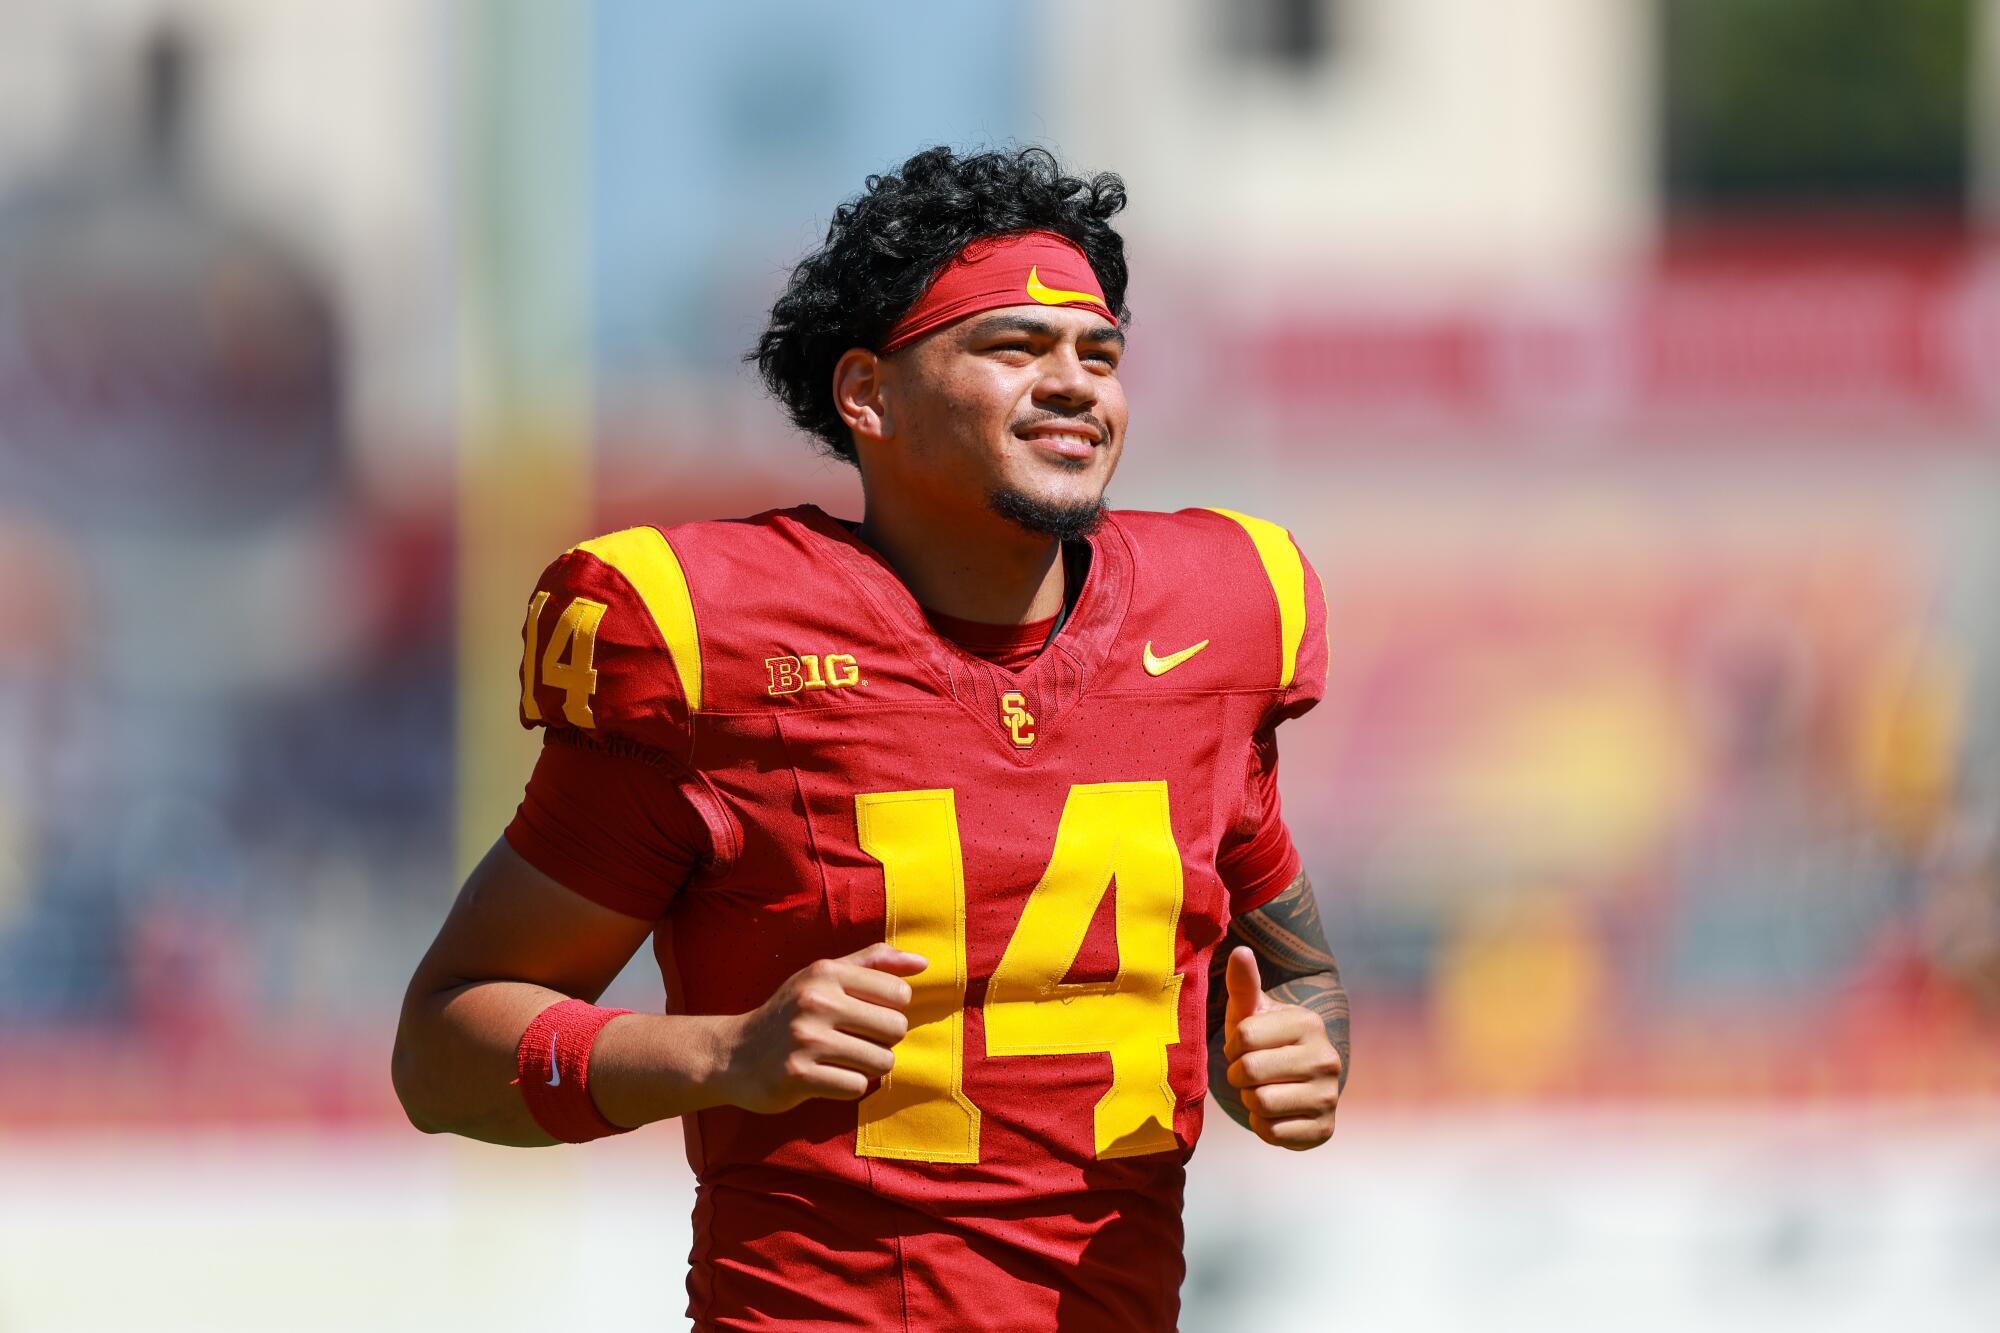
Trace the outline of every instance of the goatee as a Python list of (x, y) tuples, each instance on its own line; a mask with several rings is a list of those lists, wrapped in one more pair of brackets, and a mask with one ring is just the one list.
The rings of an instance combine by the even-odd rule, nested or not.
[(1093, 534), (1102, 523), (1106, 510), (1101, 498), (1084, 501), (1056, 502), (1041, 499), (1016, 490), (995, 490), (987, 497), (991, 511), (1029, 532), (1050, 537), (1065, 542), (1079, 540)]

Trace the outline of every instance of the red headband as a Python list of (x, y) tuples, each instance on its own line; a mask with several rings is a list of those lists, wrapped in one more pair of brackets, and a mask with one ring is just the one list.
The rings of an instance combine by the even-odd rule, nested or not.
[(891, 329), (880, 351), (887, 354), (942, 326), (989, 309), (1018, 305), (1037, 304), (1088, 309), (1117, 323), (1102, 293), (1102, 288), (1083, 250), (1068, 238), (1044, 229), (975, 239), (943, 267), (915, 303)]

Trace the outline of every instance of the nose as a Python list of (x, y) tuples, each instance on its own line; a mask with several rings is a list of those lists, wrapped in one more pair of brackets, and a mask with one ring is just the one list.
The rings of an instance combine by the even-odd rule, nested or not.
[(1074, 343), (1066, 340), (1056, 345), (1041, 361), (1042, 374), (1033, 391), (1036, 401), (1064, 407), (1073, 410), (1086, 409), (1097, 402), (1098, 392), (1094, 376), (1085, 368)]

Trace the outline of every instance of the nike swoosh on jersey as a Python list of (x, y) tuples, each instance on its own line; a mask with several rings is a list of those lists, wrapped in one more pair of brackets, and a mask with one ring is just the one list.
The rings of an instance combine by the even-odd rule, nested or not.
[(1026, 293), (1037, 302), (1049, 305), (1058, 305), (1078, 301), (1088, 302), (1101, 308), (1107, 308), (1103, 299), (1092, 292), (1049, 288), (1041, 282), (1038, 275), (1038, 266), (1031, 266), (1026, 285)]
[(1154, 676), (1162, 675), (1188, 660), (1209, 645), (1210, 640), (1204, 639), (1196, 644), (1163, 657), (1155, 656), (1150, 639), (1145, 645), (1143, 653), (1143, 665), (1147, 673)]

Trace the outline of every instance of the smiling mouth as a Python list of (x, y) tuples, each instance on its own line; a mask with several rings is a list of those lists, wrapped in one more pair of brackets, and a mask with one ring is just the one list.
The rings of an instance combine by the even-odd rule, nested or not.
[(1022, 438), (1056, 444), (1076, 444), (1093, 448), (1104, 441), (1106, 433), (1100, 424), (1086, 419), (1073, 418), (1053, 420), (1045, 419), (1017, 429), (1015, 433)]
[(1024, 439), (1052, 455), (1066, 467), (1077, 468), (1085, 466), (1095, 455), (1099, 444), (1087, 435), (1077, 433), (1040, 431), (1021, 435)]

